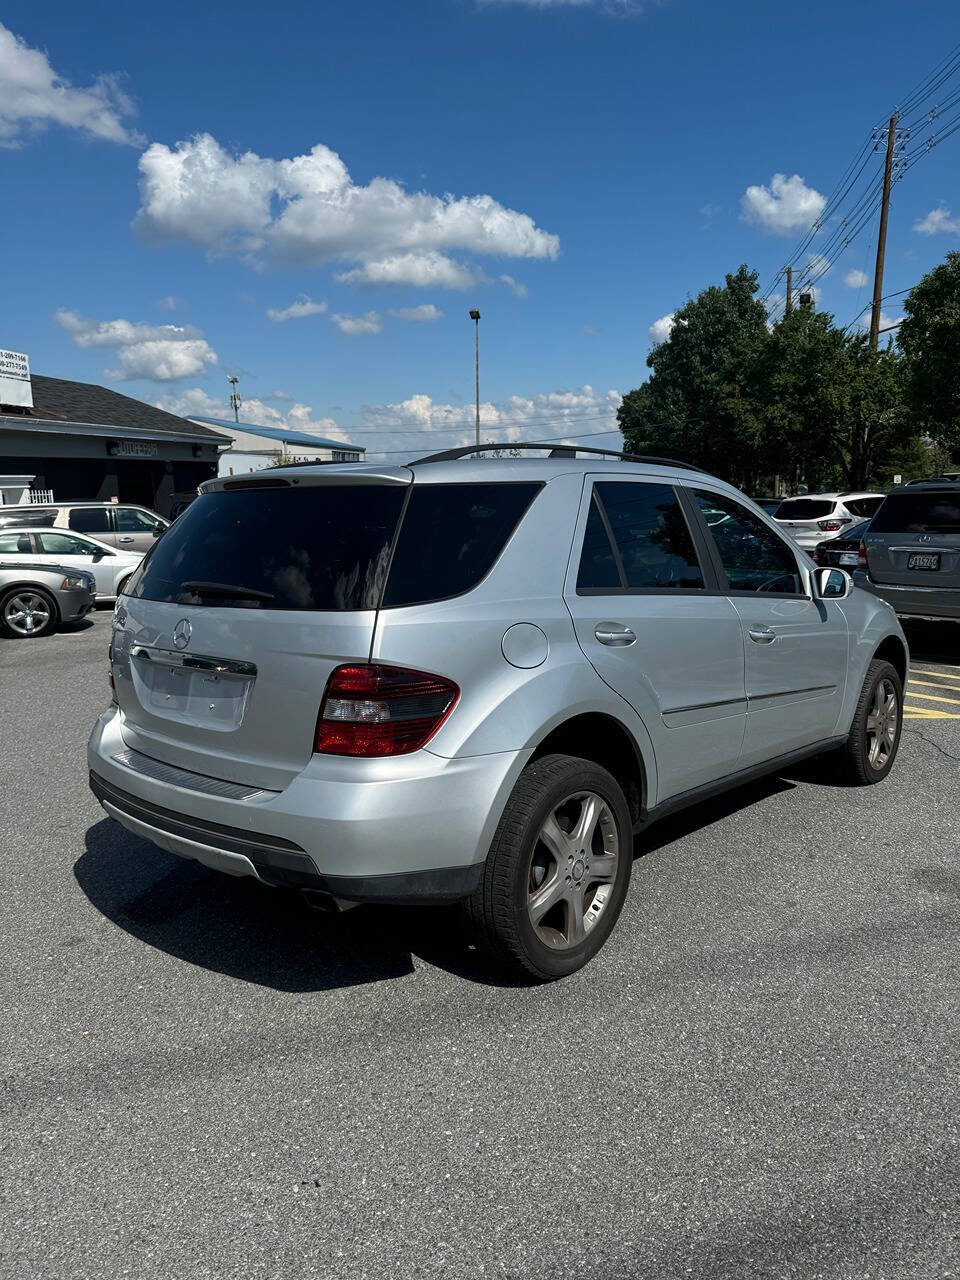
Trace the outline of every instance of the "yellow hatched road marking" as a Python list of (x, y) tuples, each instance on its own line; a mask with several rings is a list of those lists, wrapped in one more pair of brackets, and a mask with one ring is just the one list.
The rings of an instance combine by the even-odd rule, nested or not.
[(950, 705), (960, 705), (957, 699), (946, 698), (924, 693), (912, 693), (909, 688), (905, 696), (909, 698), (913, 698), (949, 704)]
[[(951, 686), (943, 685), (935, 681), (925, 681), (910, 679), (906, 691), (907, 697), (915, 686), (922, 686), (928, 688), (936, 688), (945, 693), (955, 693), (960, 695), (960, 689), (956, 689)], [(952, 699), (960, 706), (960, 698)], [(927, 695), (919, 694), (916, 696), (931, 696)]]

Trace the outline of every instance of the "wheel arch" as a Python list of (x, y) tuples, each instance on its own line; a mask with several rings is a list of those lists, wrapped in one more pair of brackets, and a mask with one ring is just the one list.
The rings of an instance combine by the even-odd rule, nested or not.
[(39, 592), (49, 599), (53, 607), (55, 618), (59, 624), (61, 616), (60, 606), (55, 591), (45, 584), (29, 579), (24, 579), (2, 585), (0, 589), (0, 605), (10, 593), (25, 589)]
[(888, 635), (879, 644), (873, 654), (873, 660), (889, 661), (896, 669), (900, 677), (902, 686), (906, 684), (908, 665), (907, 649), (903, 641), (895, 635)]
[(558, 753), (588, 759), (608, 770), (617, 780), (623, 789), (634, 825), (639, 825), (645, 815), (649, 793), (646, 767), (640, 747), (628, 729), (612, 715), (602, 712), (586, 712), (574, 716), (553, 727), (536, 745), (531, 760), (535, 760), (547, 754)]

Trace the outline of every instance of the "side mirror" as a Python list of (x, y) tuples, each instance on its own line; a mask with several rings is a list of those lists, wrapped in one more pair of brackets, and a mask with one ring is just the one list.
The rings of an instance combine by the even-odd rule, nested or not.
[(154, 539), (158, 539), (162, 537), (165, 532), (164, 527), (157, 525), (153, 530), (152, 535)]
[(92, 558), (94, 562), (98, 562), (107, 556), (109, 553), (97, 547), (92, 554)]
[(815, 575), (818, 596), (822, 599), (828, 600), (839, 600), (847, 598), (853, 590), (853, 582), (851, 577), (841, 569), (833, 568), (823, 568), (816, 570)]

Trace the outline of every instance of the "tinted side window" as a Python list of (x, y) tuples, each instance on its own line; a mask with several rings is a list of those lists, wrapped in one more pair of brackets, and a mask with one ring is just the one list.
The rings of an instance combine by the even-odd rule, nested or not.
[(870, 517), (874, 515), (884, 500), (881, 496), (872, 498), (865, 498), (844, 500), (844, 504), (849, 511), (855, 515), (862, 517)]
[(161, 523), (154, 517), (134, 508), (124, 507), (118, 507), (114, 514), (117, 531), (127, 533), (152, 533)]
[(6, 533), (8, 534), (0, 534), (0, 554), (31, 554), (33, 550), (32, 539), (27, 535)]
[(795, 555), (779, 536), (746, 508), (727, 496), (695, 489), (694, 493), (715, 544), (731, 591), (770, 592), (784, 594), (805, 594)]
[(106, 508), (100, 507), (93, 508), (75, 508), (70, 510), (68, 523), (70, 528), (77, 531), (94, 534), (108, 532), (110, 528), (109, 513)]
[(37, 534), (40, 541), (42, 551), (49, 554), (66, 555), (92, 555), (97, 548), (93, 545), (81, 539), (63, 533), (42, 531)]
[(689, 529), (673, 488), (667, 485), (636, 481), (632, 482), (600, 482), (595, 485), (595, 496), (605, 513), (612, 532), (626, 587), (634, 589), (703, 589), (704, 582)]
[(620, 573), (598, 504), (595, 493), (591, 499), (578, 573), (577, 588), (591, 590), (620, 590), (623, 584)]
[(340, 611), (377, 608), (405, 489), (405, 485), (312, 485), (294, 488), (266, 483), (267, 487), (202, 494), (154, 546), (141, 572), (128, 589), (131, 596), (210, 607)]
[(475, 587), (493, 565), (540, 487), (540, 483), (415, 484), (403, 519), (383, 600), (384, 607), (408, 605), (457, 596)]

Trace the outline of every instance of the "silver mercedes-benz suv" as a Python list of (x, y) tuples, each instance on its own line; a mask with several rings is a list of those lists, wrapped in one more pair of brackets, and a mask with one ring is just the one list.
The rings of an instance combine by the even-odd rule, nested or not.
[(835, 750), (836, 769), (858, 784), (885, 778), (897, 754), (908, 650), (894, 611), (836, 569), (817, 569), (765, 514), (730, 486), (684, 464), (563, 447), (547, 457), (481, 459), (457, 449), (403, 466), (314, 464), (210, 482), (137, 570), (115, 612), (110, 655), (116, 700), (99, 718), (89, 742), (90, 785), (106, 811), (139, 837), (228, 873), (301, 888), (330, 904), (463, 902), (476, 941), (502, 964), (537, 981), (560, 977), (581, 967), (608, 938), (627, 894), (635, 831), (668, 812), (808, 756)]

